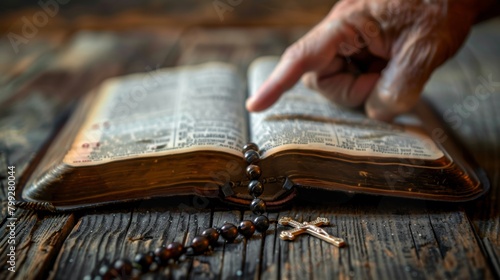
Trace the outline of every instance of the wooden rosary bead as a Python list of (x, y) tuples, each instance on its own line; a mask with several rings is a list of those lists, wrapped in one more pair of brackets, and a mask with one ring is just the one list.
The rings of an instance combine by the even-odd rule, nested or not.
[(177, 261), (182, 255), (185, 251), (185, 250), (184, 246), (180, 243), (176, 242), (171, 242), (173, 243), (169, 243), (166, 247), (167, 250), (170, 250), (171, 258)]
[(250, 150), (244, 153), (244, 157), (247, 163), (250, 164), (255, 164), (259, 162), (260, 160), (260, 156), (258, 152), (253, 150)]
[(256, 217), (253, 222), (254, 222), (256, 230), (259, 232), (263, 233), (266, 232), (269, 227), (269, 219), (265, 216), (261, 215), (257, 217)]
[(116, 270), (112, 269), (109, 265), (105, 264), (103, 265), (101, 265), (98, 271), (98, 275), (104, 280), (110, 280), (116, 277), (115, 274), (117, 274)]
[(209, 245), (210, 243), (208, 238), (204, 236), (195, 236), (191, 243), (191, 248), (193, 249), (193, 253), (197, 255), (201, 254), (208, 250)]
[(261, 176), (261, 170), (259, 166), (251, 164), (247, 166), (246, 171), (247, 177), (252, 180), (257, 179)]
[(251, 221), (247, 220), (244, 220), (240, 222), (238, 228), (238, 232), (246, 238), (248, 239), (249, 238), (254, 234), (255, 230), (255, 226)]
[(130, 276), (132, 273), (133, 267), (131, 262), (127, 259), (119, 259), (114, 261), (112, 266), (114, 270), (118, 273), (118, 277), (126, 276)]
[(211, 246), (213, 247), (217, 244), (219, 236), (219, 235), (218, 231), (214, 228), (208, 228), (203, 231), (201, 235), (207, 237)]
[(134, 263), (138, 265), (140, 270), (144, 273), (148, 272), (150, 269), (150, 268), (154, 261), (154, 257), (152, 254), (148, 253), (144, 254), (145, 253), (140, 253), (136, 255), (134, 259)]
[(265, 203), (262, 199), (256, 198), (251, 202), (250, 207), (250, 209), (254, 214), (261, 215), (265, 212), (266, 212), (266, 207)]
[(259, 150), (258, 146), (254, 143), (251, 143), (251, 142), (243, 146), (243, 150), (242, 151), (244, 155), (247, 151), (252, 150), (253, 150), (258, 152)]
[(249, 182), (248, 187), (249, 194), (256, 198), (262, 194), (264, 189), (263, 186), (263, 185), (260, 181), (256, 180), (253, 180)]
[(155, 249), (154, 253), (155, 257), (155, 261), (159, 264), (157, 265), (163, 266), (167, 265), (169, 261), (172, 257), (172, 250), (166, 250), (168, 249), (164, 247), (160, 247), (156, 249)]
[(238, 231), (235, 225), (229, 223), (225, 223), (220, 229), (219, 231), (221, 236), (229, 243), (233, 242), (236, 238), (238, 234)]

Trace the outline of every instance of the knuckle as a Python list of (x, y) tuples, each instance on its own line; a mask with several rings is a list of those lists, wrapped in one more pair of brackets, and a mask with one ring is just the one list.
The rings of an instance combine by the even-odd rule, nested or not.
[(283, 57), (283, 59), (297, 60), (302, 58), (305, 54), (305, 45), (302, 40), (300, 40), (288, 47), (286, 49), (282, 57)]
[(378, 98), (385, 108), (390, 108), (392, 112), (402, 113), (411, 110), (416, 103), (419, 97), (421, 88), (422, 87), (416, 86), (410, 88), (398, 90), (394, 88), (380, 87), (377, 88), (377, 92)]
[(303, 75), (301, 80), (303, 84), (307, 87), (311, 89), (316, 89), (317, 87), (317, 82), (316, 76), (312, 73), (307, 73)]
[(293, 67), (297, 69), (297, 70), (304, 71), (307, 67), (306, 63), (307, 59), (306, 55), (307, 53), (306, 48), (306, 44), (305, 44), (300, 41), (288, 47), (283, 54), (281, 59), (285, 61), (289, 61), (293, 63)]

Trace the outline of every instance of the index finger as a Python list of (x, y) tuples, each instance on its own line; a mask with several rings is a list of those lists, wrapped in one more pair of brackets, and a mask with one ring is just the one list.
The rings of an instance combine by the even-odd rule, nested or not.
[(261, 111), (269, 107), (277, 101), (284, 92), (294, 86), (304, 73), (311, 71), (318, 71), (326, 67), (334, 58), (341, 42), (346, 42), (348, 38), (354, 38), (356, 31), (348, 24), (340, 20), (322, 22), (310, 31), (298, 41), (289, 47), (285, 52), (270, 76), (261, 86), (258, 91), (247, 100), (246, 106), (247, 110), (254, 112)]

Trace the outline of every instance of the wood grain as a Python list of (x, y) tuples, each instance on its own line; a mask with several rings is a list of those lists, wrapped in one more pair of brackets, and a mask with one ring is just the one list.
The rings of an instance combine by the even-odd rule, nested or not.
[[(295, 242), (284, 242), (277, 239), (274, 246), (279, 248), (277, 258), (280, 263), (280, 279), (323, 279), (331, 275), (337, 275), (341, 278), (405, 279), (410, 278), (424, 279), (429, 278), (446, 278), (487, 279), (492, 277), (485, 257), (482, 252), (464, 212), (458, 211), (430, 211), (424, 202), (392, 199), (383, 199), (377, 202), (370, 198), (362, 203), (356, 201), (346, 205), (299, 208), (281, 212), (280, 216), (288, 216), (300, 221), (309, 221), (317, 217), (325, 217), (331, 220), (332, 226), (324, 228), (331, 234), (345, 239), (348, 247), (340, 249), (311, 236), (305, 235), (298, 237)], [(279, 225), (277, 234), (283, 229)]]
[[(15, 234), (16, 272), (12, 273), (4, 271), (6, 279), (40, 279), (45, 278), (48, 272), (51, 268), (54, 260), (58, 253), (63, 242), (74, 225), (73, 215), (69, 214), (43, 216), (39, 217), (35, 212), (18, 209), (15, 215)], [(4, 222), (1, 227), (0, 254), (0, 261), (5, 265), (7, 260), (7, 254), (11, 245), (8, 241), (8, 222)]]
[(50, 278), (55, 279), (67, 279), (76, 278), (81, 279), (95, 269), (104, 262), (111, 262), (119, 257), (123, 256), (123, 245), (127, 239), (127, 231), (131, 224), (133, 212), (123, 211), (121, 212), (90, 214), (86, 215), (78, 219), (62, 246), (54, 266), (53, 272), (51, 273)]

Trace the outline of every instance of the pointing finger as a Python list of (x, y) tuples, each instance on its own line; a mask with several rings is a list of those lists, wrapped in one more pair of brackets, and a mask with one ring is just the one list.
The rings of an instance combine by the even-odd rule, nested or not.
[(339, 20), (322, 22), (297, 42), (288, 48), (281, 58), (280, 61), (266, 82), (264, 82), (260, 89), (247, 100), (246, 106), (249, 111), (261, 111), (271, 106), (284, 92), (292, 87), (301, 77), (305, 72), (320, 70), (324, 68), (332, 61), (336, 54), (338, 47), (341, 42), (345, 42), (349, 38), (356, 36), (356, 31), (349, 25)]

